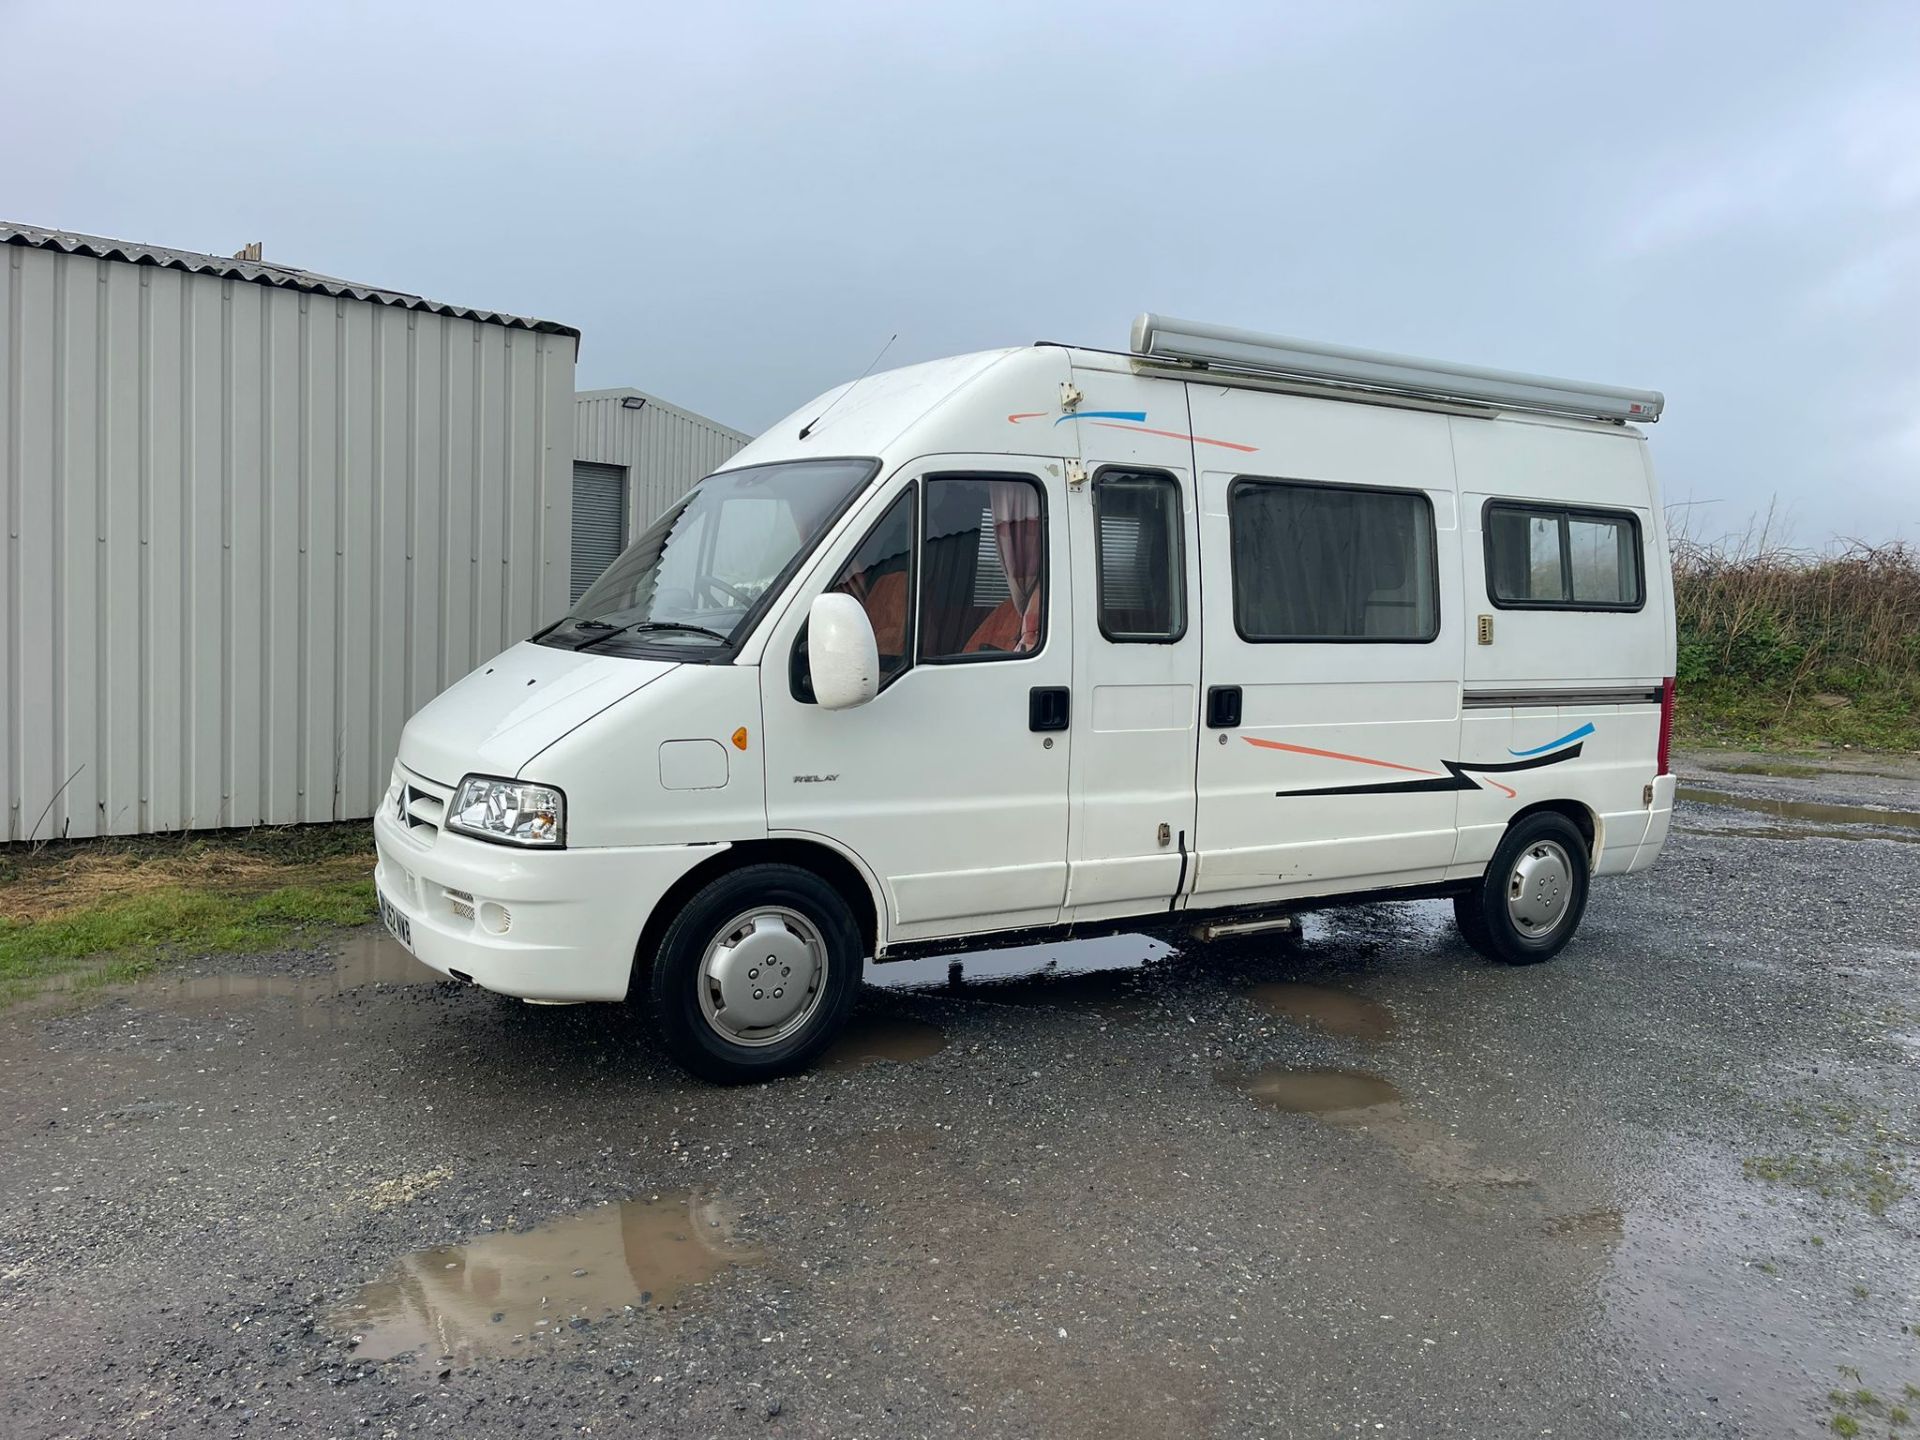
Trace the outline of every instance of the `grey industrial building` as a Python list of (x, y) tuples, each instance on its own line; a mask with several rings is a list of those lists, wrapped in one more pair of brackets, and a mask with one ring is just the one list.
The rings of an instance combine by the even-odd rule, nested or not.
[(581, 391), (575, 398), (572, 597), (576, 599), (616, 554), (693, 485), (745, 445), (752, 438), (633, 388)]
[(579, 331), (564, 324), (456, 306), (246, 257), (219, 257), (0, 222), (0, 495), (8, 525), (0, 553), (0, 839), (19, 840), (362, 818), (374, 811), (406, 716), (482, 660), (556, 616), (616, 547), (604, 516), (630, 535), (746, 438), (636, 392), (573, 393)]

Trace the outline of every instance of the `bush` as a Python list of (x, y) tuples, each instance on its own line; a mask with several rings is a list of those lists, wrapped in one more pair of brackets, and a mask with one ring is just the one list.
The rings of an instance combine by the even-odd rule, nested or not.
[(1682, 534), (1675, 539), (1673, 561), (1682, 723), (1690, 734), (1754, 743), (1832, 743), (1907, 749), (1920, 748), (1920, 553), (1902, 541), (1876, 546), (1852, 541), (1817, 555), (1777, 544), (1762, 527), (1733, 542), (1703, 545)]

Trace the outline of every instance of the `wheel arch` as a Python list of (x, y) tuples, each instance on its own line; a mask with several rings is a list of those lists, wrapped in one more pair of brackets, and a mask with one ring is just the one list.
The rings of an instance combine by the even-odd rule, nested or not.
[(694, 894), (719, 876), (754, 865), (771, 863), (788, 864), (814, 873), (831, 886), (847, 904), (859, 929), (865, 957), (874, 955), (880, 942), (882, 909), (877, 886), (865, 868), (853, 857), (823, 840), (799, 836), (779, 836), (735, 843), (699, 863), (671, 885), (654, 906), (635, 946), (635, 975), (643, 975), (659, 949), (666, 928)]
[(1562, 797), (1535, 802), (1522, 808), (1511, 817), (1506, 828), (1510, 831), (1530, 815), (1546, 812), (1557, 813), (1570, 820), (1581, 833), (1588, 850), (1589, 874), (1597, 867), (1604, 839), (1604, 824), (1596, 812), (1580, 801)]

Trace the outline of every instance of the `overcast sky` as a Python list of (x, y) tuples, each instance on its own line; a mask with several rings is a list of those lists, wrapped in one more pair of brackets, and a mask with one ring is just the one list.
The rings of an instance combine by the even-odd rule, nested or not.
[(449, 301), (558, 319), (583, 329), (579, 386), (636, 385), (751, 432), (857, 371), (898, 331), (888, 364), (1045, 337), (1118, 347), (1141, 309), (1341, 342), (1665, 390), (1671, 408), (1652, 436), (1669, 502), (1693, 501), (1701, 534), (1733, 530), (1777, 496), (1797, 538), (1920, 536), (1920, 4), (1599, 5), (1165, 4), (586, 5), (74, 4), (0, 0), (0, 218), (224, 254), (261, 239), (267, 258)]

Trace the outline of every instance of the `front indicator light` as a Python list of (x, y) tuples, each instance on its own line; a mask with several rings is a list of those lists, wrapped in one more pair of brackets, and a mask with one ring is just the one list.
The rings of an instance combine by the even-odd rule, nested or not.
[(460, 782), (447, 825), (456, 831), (480, 839), (532, 848), (563, 848), (565, 827), (565, 797), (558, 788), (485, 776), (467, 776)]

